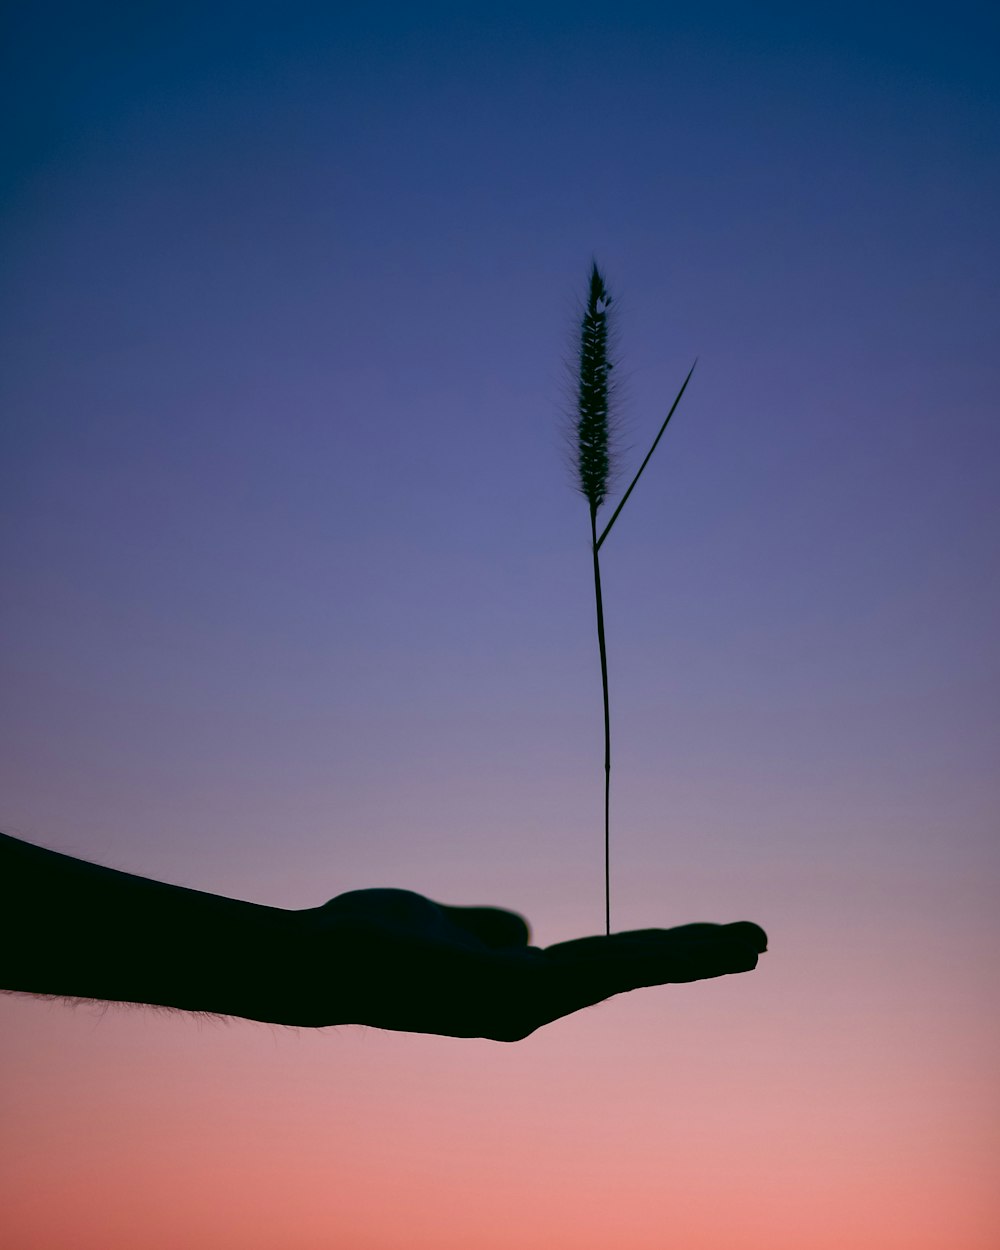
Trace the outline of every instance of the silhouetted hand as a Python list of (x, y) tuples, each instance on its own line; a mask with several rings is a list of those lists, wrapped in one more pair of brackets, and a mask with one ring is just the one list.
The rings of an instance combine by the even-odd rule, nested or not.
[(288, 910), (206, 893), (102, 867), (0, 834), (0, 989), (46, 995), (149, 1004), (299, 1026), (358, 1024), (403, 1031), (514, 1041), (563, 1016), (627, 990), (752, 970), (767, 943), (764, 932), (753, 923), (687, 925), (667, 930), (645, 930), (564, 942), (543, 950), (530, 945), (528, 925), (519, 915), (499, 909), (446, 907), (404, 890), (374, 889), (344, 893), (319, 908)]
[(306, 976), (296, 975), (298, 1004), (288, 1003), (284, 1013), (299, 1017), (286, 1022), (303, 1024), (356, 1023), (394, 1030), (510, 1041), (520, 1040), (547, 1023), (625, 991), (667, 983), (686, 982), (753, 970), (768, 941), (762, 929), (746, 921), (728, 925), (692, 924), (665, 930), (644, 930), (567, 941), (542, 949), (530, 945), (528, 923), (512, 912), (486, 907), (462, 908), (441, 905), (413, 892), (372, 888), (341, 895), (320, 908), (297, 913), (305, 947), (313, 949)]

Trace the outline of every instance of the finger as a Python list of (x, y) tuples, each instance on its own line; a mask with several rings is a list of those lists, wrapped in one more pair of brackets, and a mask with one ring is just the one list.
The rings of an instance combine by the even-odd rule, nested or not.
[(594, 936), (571, 940), (548, 947), (546, 952), (569, 956), (602, 958), (615, 956), (626, 959), (643, 954), (674, 955), (689, 949), (693, 951), (701, 948), (700, 944), (741, 943), (752, 948), (759, 954), (767, 950), (767, 936), (763, 929), (750, 922), (738, 922), (726, 925), (699, 923), (677, 926), (670, 929), (651, 929), (627, 931), (609, 936)]
[(442, 906), (442, 910), (453, 924), (491, 948), (498, 949), (520, 948), (528, 945), (530, 941), (530, 928), (526, 920), (518, 914), (502, 909), (490, 907), (460, 907)]
[(651, 930), (627, 931), (618, 936), (624, 939), (635, 937), (654, 937), (658, 934), (669, 933), (676, 939), (687, 938), (710, 937), (721, 934), (728, 940), (741, 940), (753, 945), (759, 954), (767, 951), (767, 934), (760, 926), (748, 921), (741, 921), (727, 924), (695, 923), (673, 927), (668, 930)]
[(742, 922), (732, 925), (693, 925), (670, 930), (637, 931), (608, 937), (585, 938), (548, 947), (543, 954), (552, 1006), (562, 1015), (628, 990), (669, 983), (683, 983), (753, 970), (766, 944), (766, 935), (758, 926)]

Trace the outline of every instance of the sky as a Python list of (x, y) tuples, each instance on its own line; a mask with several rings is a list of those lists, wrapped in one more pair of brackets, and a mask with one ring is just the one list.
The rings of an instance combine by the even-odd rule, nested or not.
[(566, 454), (574, 326), (595, 257), (616, 297), (621, 477), (627, 483), (694, 358), (697, 370), (659, 449), (602, 551), (613, 726), (612, 927), (753, 919), (768, 930), (771, 948), (753, 975), (635, 993), (566, 1019), (513, 1046), (348, 1028), (298, 1031), (137, 1009), (2, 997), (0, 1201), (17, 1250), (509, 1249), (992, 1250), (1000, 1238), (996, 1185), (1000, 822), (997, 713), (1000, 220), (998, 21), (985, 5), (876, 6), (542, 4), (7, 5), (3, 21), (0, 324), (1, 829), (7, 833), (130, 872), (286, 908), (312, 907), (346, 889), (398, 885), (449, 903), (490, 903), (522, 911), (541, 946), (603, 928), (603, 729), (587, 514)]

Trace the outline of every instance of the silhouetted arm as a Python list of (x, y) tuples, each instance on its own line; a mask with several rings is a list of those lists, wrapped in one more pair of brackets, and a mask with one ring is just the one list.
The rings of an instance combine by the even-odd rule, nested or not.
[(282, 960), (291, 957), (295, 913), (180, 887), (106, 868), (0, 834), (0, 985), (2, 989), (46, 995), (140, 1003), (256, 1018), (262, 1000), (259, 992), (276, 978)]
[(394, 1030), (511, 1041), (521, 1039), (546, 1023), (624, 991), (669, 982), (684, 982), (751, 970), (767, 944), (763, 931), (753, 924), (695, 925), (578, 939), (541, 950), (530, 945), (528, 925), (519, 915), (495, 908), (451, 908), (404, 890), (350, 891), (313, 910), (285, 911), (172, 886), (89, 864), (0, 835), (0, 987), (38, 994), (146, 1003), (299, 1026), (362, 1024)]

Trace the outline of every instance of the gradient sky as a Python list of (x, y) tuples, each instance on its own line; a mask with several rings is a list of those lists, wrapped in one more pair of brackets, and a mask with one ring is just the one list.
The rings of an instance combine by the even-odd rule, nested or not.
[(542, 945), (603, 926), (601, 718), (586, 509), (565, 462), (566, 359), (592, 256), (618, 295), (625, 475), (637, 462), (695, 355), (699, 368), (662, 445), (603, 552), (614, 734), (613, 921), (616, 928), (747, 918), (766, 926), (772, 949), (753, 976), (635, 994), (565, 1020), (513, 1047), (346, 1028), (309, 1034), (132, 1009), (2, 998), (0, 1207), (16, 1250), (510, 1250), (843, 1250), (992, 1250), (998, 1243), (998, 777), (1000, 180), (1000, 27), (985, 5), (881, 6), (641, 5), (175, 5), (7, 5), (5, 27), (0, 485), (3, 670), (0, 829), (88, 859), (215, 892), (296, 908), (364, 885), (401, 885), (449, 902), (490, 902), (524, 911)]

